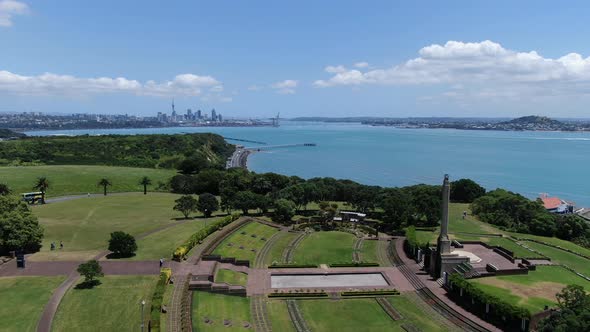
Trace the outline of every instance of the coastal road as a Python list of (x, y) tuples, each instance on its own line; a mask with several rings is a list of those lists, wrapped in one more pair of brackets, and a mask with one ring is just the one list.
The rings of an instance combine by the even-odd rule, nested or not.
[(234, 152), (230, 159), (228, 161), (226, 165), (226, 168), (235, 168), (233, 167), (246, 168), (247, 166), (247, 158), (248, 156), (251, 152), (251, 150), (242, 148), (237, 148)]

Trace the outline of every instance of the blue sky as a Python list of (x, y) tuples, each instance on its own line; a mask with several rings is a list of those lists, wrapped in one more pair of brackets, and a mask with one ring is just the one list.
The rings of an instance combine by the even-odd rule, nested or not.
[(567, 7), (548, 1), (444, 1), (421, 2), (417, 4), (388, 1), (81, 1), (0, 0), (0, 111), (22, 111), (150, 114), (169, 110), (170, 99), (175, 98), (178, 109), (216, 109), (228, 117), (265, 117), (281, 112), (282, 116), (510, 116), (538, 114), (560, 117), (590, 117), (587, 107), (590, 91), (590, 27), (587, 23), (588, 4), (583, 1), (569, 2)]

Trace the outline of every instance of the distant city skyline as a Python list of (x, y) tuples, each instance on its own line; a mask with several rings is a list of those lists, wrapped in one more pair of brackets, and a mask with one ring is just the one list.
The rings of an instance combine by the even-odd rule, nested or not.
[(561, 118), (588, 118), (587, 104), (590, 100), (590, 46), (585, 41), (590, 31), (585, 13), (590, 9), (588, 2), (574, 1), (565, 6), (543, 1), (500, 1), (488, 4), (459, 1), (451, 3), (432, 2), (416, 4), (375, 1), (364, 3), (342, 1), (279, 3), (267, 1), (237, 2), (206, 2), (178, 1), (164, 4), (154, 1), (103, 1), (91, 4), (68, 0), (49, 2), (29, 0), (0, 0), (0, 112), (19, 112), (119, 114), (154, 116), (159, 112), (168, 112), (173, 99), (179, 112), (216, 109), (225, 118), (270, 118), (279, 113), (286, 118), (302, 116), (451, 117), (515, 117), (533, 114)]

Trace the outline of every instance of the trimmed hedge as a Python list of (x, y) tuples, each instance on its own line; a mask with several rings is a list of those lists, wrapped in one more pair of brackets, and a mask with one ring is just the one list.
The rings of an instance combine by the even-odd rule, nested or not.
[(234, 214), (227, 216), (216, 222), (204, 228), (193, 234), (180, 246), (175, 250), (172, 256), (172, 260), (180, 261), (185, 258), (185, 257), (191, 249), (211, 234), (225, 226), (236, 220), (240, 217), (240, 214)]
[(280, 264), (273, 264), (268, 266), (268, 268), (316, 268), (319, 266), (312, 264), (297, 264), (284, 263)]
[(328, 294), (325, 292), (321, 292), (305, 293), (302, 292), (298, 293), (272, 293), (267, 296), (270, 298), (286, 298), (307, 297), (313, 297), (315, 298), (320, 297), (328, 297)]
[[(495, 296), (488, 294), (473, 284), (469, 282), (462, 276), (458, 274), (453, 274), (450, 278), (449, 297), (456, 303), (467, 310), (486, 321), (504, 330), (511, 331), (520, 330), (522, 319), (527, 319), (530, 323), (531, 314), (529, 310), (518, 306), (513, 305)], [(486, 312), (486, 304), (489, 304), (489, 312)]]
[(395, 289), (391, 290), (387, 290), (363, 291), (349, 291), (341, 292), (340, 295), (344, 297), (363, 296), (373, 296), (394, 295), (400, 295), (399, 291)]
[(379, 265), (378, 263), (372, 262), (353, 262), (349, 263), (337, 263), (329, 264), (329, 267), (378, 267)]
[(150, 322), (149, 326), (151, 331), (160, 331), (160, 318), (163, 299), (164, 293), (167, 285), (170, 279), (172, 271), (168, 268), (166, 268), (161, 270), (160, 277), (153, 293), (151, 301), (150, 318)]

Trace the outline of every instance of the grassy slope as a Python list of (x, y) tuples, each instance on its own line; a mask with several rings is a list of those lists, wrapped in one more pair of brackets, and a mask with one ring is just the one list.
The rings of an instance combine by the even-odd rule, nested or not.
[[(415, 293), (405, 294), (405, 295), (389, 297), (388, 300), (394, 307), (401, 314), (403, 318), (400, 322), (400, 324), (411, 324), (417, 327), (423, 331), (446, 331), (446, 329), (443, 322), (448, 323), (445, 318), (439, 315), (438, 313), (431, 309), (424, 308), (425, 303), (414, 294)], [(428, 317), (428, 320), (423, 318)]]
[(247, 285), (248, 275), (244, 273), (231, 270), (223, 269), (219, 269), (215, 277), (215, 282), (218, 283), (228, 283), (226, 284), (245, 286)]
[(368, 240), (364, 240), (362, 244), (361, 253), (361, 260), (365, 262), (379, 262), (378, 258), (377, 257), (377, 247), (378, 241)]
[[(226, 257), (234, 257), (238, 259), (248, 260), (253, 262), (257, 252), (261, 250), (265, 243), (278, 229), (256, 222), (252, 222), (242, 227), (227, 238), (214, 250), (213, 254), (217, 254)], [(239, 249), (240, 245), (244, 247), (244, 249)], [(255, 248), (256, 252), (250, 251)], [(265, 237), (266, 241), (260, 239)], [(251, 237), (254, 233), (256, 237)], [(227, 245), (232, 242), (232, 246)], [(245, 235), (240, 233), (245, 232)]]
[[(348, 299), (336, 301), (322, 300), (311, 300), (299, 301), (298, 304), (307, 323), (311, 330), (320, 332), (339, 331), (344, 332), (349, 331), (353, 332), (362, 331), (385, 331), (395, 329), (399, 324), (391, 319), (373, 298), (367, 299)], [(337, 319), (336, 317), (346, 318), (344, 319)]]
[[(80, 199), (34, 207), (33, 210), (46, 230), (41, 251), (32, 258), (55, 259), (71, 258), (72, 252), (87, 255), (98, 252), (107, 248), (111, 232), (119, 230), (127, 232), (135, 236), (162, 226), (177, 222), (174, 218), (179, 217), (178, 213), (172, 210), (173, 202), (178, 196), (173, 194), (153, 193), (147, 195), (133, 194), (110, 196), (87, 199)], [(64, 249), (50, 252), (50, 245), (52, 241), (58, 242), (62, 240), (64, 244)]]
[(270, 250), (266, 257), (265, 265), (271, 265), (273, 262), (282, 263), (282, 255), (285, 249), (298, 235), (297, 233), (283, 232), (279, 235), (280, 237), (274, 244)]
[(182, 224), (157, 232), (137, 241), (138, 249), (135, 256), (130, 259), (134, 260), (150, 260), (170, 257), (175, 249), (179, 246), (194, 233), (208, 225), (213, 223), (220, 218), (210, 218), (208, 219), (196, 219), (190, 220)]
[(590, 276), (590, 260), (583, 258), (567, 252), (544, 245), (531, 242), (527, 242), (526, 245), (536, 250), (543, 253), (551, 258), (553, 262), (554, 262), (566, 265), (587, 276)]
[(476, 279), (470, 280), (489, 293), (499, 295), (504, 299), (514, 304), (520, 305), (530, 310), (534, 313), (543, 309), (545, 305), (554, 306), (557, 302), (555, 295), (560, 289), (570, 284), (577, 284), (583, 286), (588, 291), (590, 291), (590, 282), (584, 280), (573, 273), (561, 267), (555, 266), (539, 266), (536, 271), (532, 271), (527, 275), (502, 276)]
[(273, 331), (288, 332), (297, 332), (291, 320), (289, 315), (287, 306), (286, 301), (280, 300), (274, 300), (272, 301), (268, 301), (266, 306), (272, 327)]
[[(194, 331), (241, 331), (245, 330), (242, 324), (245, 322), (252, 323), (250, 316), (249, 298), (204, 292), (193, 291), (192, 322)], [(224, 319), (228, 319), (232, 321), (232, 327), (224, 327)], [(207, 324), (203, 321), (205, 317), (209, 318), (213, 323)]]
[(38, 320), (42, 313), (44, 307), (53, 292), (66, 277), (61, 276), (55, 277), (6, 277), (0, 278), (0, 331), (35, 331)]
[(294, 262), (300, 264), (324, 264), (348, 262), (352, 262), (352, 255), (355, 238), (352, 234), (335, 231), (327, 232), (315, 232), (306, 237), (295, 250)]
[(141, 319), (141, 301), (146, 299), (145, 312), (145, 317), (148, 317), (151, 296), (157, 281), (157, 276), (108, 276), (101, 278), (102, 284), (92, 289), (70, 289), (60, 304), (52, 327), (52, 331), (131, 331), (138, 330)]
[(50, 182), (50, 187), (47, 191), (47, 197), (53, 197), (73, 194), (102, 193), (102, 188), (96, 185), (101, 178), (108, 178), (112, 183), (108, 190), (112, 192), (124, 192), (143, 191), (143, 187), (138, 183), (143, 176), (149, 177), (153, 184), (148, 190), (153, 188), (160, 182), (166, 182), (176, 174), (175, 170), (156, 169), (121, 167), (94, 166), (27, 166), (23, 167), (0, 167), (0, 183), (6, 183), (16, 193), (30, 192), (36, 179), (43, 176), (48, 178)]

